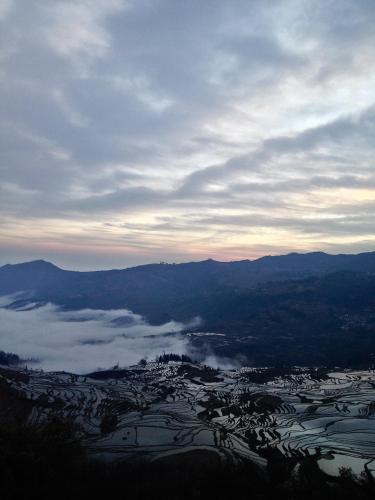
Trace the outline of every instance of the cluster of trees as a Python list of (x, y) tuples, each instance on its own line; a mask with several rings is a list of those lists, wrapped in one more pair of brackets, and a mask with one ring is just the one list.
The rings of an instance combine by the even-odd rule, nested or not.
[[(181, 355), (173, 353), (165, 353), (164, 351), (164, 353), (155, 357), (155, 362), (157, 363), (161, 363), (166, 364), (170, 361), (183, 362), (190, 363), (194, 363), (194, 361), (188, 356), (184, 354)], [(143, 358), (137, 363), (141, 366), (146, 366), (147, 362), (147, 358)]]
[(173, 353), (163, 353), (163, 354), (156, 357), (155, 361), (158, 363), (168, 363), (169, 361), (184, 362), (193, 363), (192, 359), (188, 356), (184, 354), (181, 355)]
[(20, 358), (17, 354), (1, 351), (0, 352), (0, 365), (10, 366), (13, 365), (18, 365), (20, 364), (22, 360)]

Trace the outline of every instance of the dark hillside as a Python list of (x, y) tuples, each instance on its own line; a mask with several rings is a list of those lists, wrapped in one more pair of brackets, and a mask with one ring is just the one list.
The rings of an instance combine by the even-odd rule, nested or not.
[(77, 272), (62, 270), (52, 264), (42, 261), (37, 261), (21, 264), (3, 266), (0, 270), (0, 295), (10, 294), (20, 291), (27, 292), (39, 301), (51, 301), (64, 307), (78, 309), (86, 307), (107, 309), (124, 307), (147, 316), (153, 323), (161, 323), (168, 317), (173, 317), (178, 304), (185, 303), (186, 316), (197, 315), (192, 308), (198, 296), (205, 301), (215, 292), (227, 288), (242, 290), (254, 289), (260, 283), (300, 279), (310, 276), (320, 276), (338, 271), (375, 272), (375, 252), (356, 255), (330, 255), (318, 252), (307, 254), (292, 254), (274, 257), (264, 257), (255, 261), (219, 262), (211, 260), (179, 264), (153, 264), (120, 270), (89, 272)]

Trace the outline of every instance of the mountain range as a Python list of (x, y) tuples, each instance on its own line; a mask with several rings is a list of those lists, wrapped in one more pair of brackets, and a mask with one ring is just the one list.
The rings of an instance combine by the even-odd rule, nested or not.
[[(117, 270), (82, 272), (64, 270), (51, 263), (41, 260), (12, 265), (8, 264), (0, 268), (0, 294), (4, 295), (22, 291), (40, 301), (51, 301), (59, 305), (75, 309), (86, 307), (107, 309), (127, 307), (141, 314), (146, 314), (152, 322), (165, 321), (160, 317), (160, 307), (161, 303), (194, 297), (203, 293), (211, 293), (220, 289), (251, 290), (263, 283), (302, 279), (311, 276), (320, 276), (341, 271), (349, 271), (359, 273), (375, 273), (375, 252), (364, 253), (355, 255), (331, 255), (321, 252), (303, 254), (293, 253), (287, 255), (263, 257), (259, 259), (228, 262), (220, 262), (210, 259), (205, 261), (176, 264), (152, 264)], [(152, 310), (152, 304), (156, 305), (156, 311)]]
[(175, 320), (187, 323), (197, 317), (201, 318), (200, 331), (220, 333), (220, 336), (199, 336), (190, 331), (191, 343), (196, 353), (208, 348), (218, 355), (232, 358), (242, 356), (258, 365), (291, 364), (332, 364), (348, 365), (373, 363), (375, 354), (375, 252), (352, 255), (331, 255), (320, 252), (303, 254), (292, 253), (287, 255), (231, 262), (220, 262), (212, 260), (179, 264), (153, 264), (118, 270), (86, 272), (67, 271), (42, 260), (0, 267), (0, 296), (23, 292), (15, 298), (14, 307), (32, 301), (38, 303), (52, 302), (65, 309), (115, 309), (126, 308), (145, 317), (153, 325)]

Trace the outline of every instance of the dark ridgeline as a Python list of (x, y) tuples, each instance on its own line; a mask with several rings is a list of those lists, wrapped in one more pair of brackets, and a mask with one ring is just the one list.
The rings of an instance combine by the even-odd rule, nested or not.
[[(198, 296), (203, 297), (226, 289), (240, 291), (252, 290), (262, 283), (301, 279), (312, 276), (316, 277), (340, 271), (349, 271), (357, 273), (375, 273), (375, 252), (352, 255), (331, 255), (320, 252), (303, 254), (292, 253), (287, 255), (261, 258), (253, 261), (248, 260), (229, 262), (220, 262), (212, 260), (179, 264), (153, 264), (118, 270), (87, 272), (79, 272), (63, 270), (52, 264), (41, 260), (12, 265), (6, 265), (0, 268), (0, 296), (23, 291), (38, 301), (50, 301), (68, 308), (78, 309), (86, 307), (107, 309), (126, 307), (147, 317), (152, 323), (160, 323), (171, 317), (175, 319), (190, 319), (195, 312), (194, 298)], [(181, 306), (181, 302), (185, 302), (185, 314)]]

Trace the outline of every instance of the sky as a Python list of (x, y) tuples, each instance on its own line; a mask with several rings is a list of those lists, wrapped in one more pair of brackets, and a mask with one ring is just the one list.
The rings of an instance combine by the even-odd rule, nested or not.
[(0, 0), (0, 265), (41, 258), (71, 269), (107, 269), (161, 261), (176, 262), (207, 259), (233, 260), (298, 251), (357, 252), (375, 250), (375, 1), (365, 0)]

